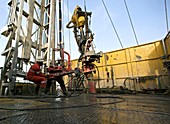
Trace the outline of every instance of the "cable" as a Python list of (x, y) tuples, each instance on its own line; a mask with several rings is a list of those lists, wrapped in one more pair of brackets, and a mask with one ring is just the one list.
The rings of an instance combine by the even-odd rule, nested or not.
[(84, 0), (84, 7), (86, 13), (86, 0)]
[[(100, 96), (96, 96), (96, 98), (112, 98), (121, 99), (119, 101), (109, 102), (96, 103), (81, 105), (76, 105), (68, 106), (54, 107), (40, 108), (18, 108), (20, 109), (16, 108), (6, 108), (0, 107), (0, 110), (4, 110), (19, 111), (31, 111), (46, 110), (50, 110), (63, 109), (78, 108), (87, 107), (96, 106), (97, 108), (98, 105), (102, 105), (115, 104), (120, 103), (125, 101), (125, 99), (124, 98), (115, 96), (114, 98), (114, 96), (110, 96), (106, 97), (107, 96), (104, 97)], [(2, 120), (4, 120), (3, 118)]]
[(99, 73), (100, 75), (98, 67), (94, 64), (91, 64), (96, 67), (98, 74), (98, 85), (100, 93), (102, 93), (100, 85), (100, 83), (99, 78), (100, 80)]
[(114, 25), (110, 15), (104, 2), (104, 0), (102, 0), (102, 2), (106, 11), (110, 21), (115, 32), (121, 46), (123, 49), (123, 45), (118, 34), (116, 29)]
[(168, 33), (169, 29), (168, 22), (168, 16), (167, 7), (166, 0), (164, 0), (165, 5), (165, 9), (166, 19), (167, 33)]
[(126, 1), (127, 0), (124, 0), (124, 2), (128, 15), (131, 25), (133, 31), (136, 41), (136, 42), (138, 46), (139, 44), (136, 33), (135, 32), (135, 31), (132, 21), (129, 10), (128, 11), (128, 7)]
[[(80, 75), (77, 77), (76, 77), (71, 78), (68, 83), (72, 82), (73, 80), (73, 78), (77, 78), (75, 79), (77, 80), (75, 88), (73, 89), (74, 91), (67, 97), (73, 97), (73, 94), (77, 91), (75, 90), (79, 90), (80, 86), (83, 86), (83, 89), (85, 89), (83, 81), (84, 81), (84, 75), (85, 77), (84, 73), (80, 73), (82, 74)], [(99, 77), (100, 79), (99, 74), (99, 70), (97, 66), (95, 64), (91, 63), (90, 65), (91, 65), (97, 69), (98, 77), (98, 85), (100, 93), (102, 93), (100, 86), (100, 84)], [(75, 95), (78, 96), (82, 93), (77, 94), (79, 95)], [(85, 66), (85, 65), (84, 64), (84, 66)], [(83, 67), (82, 66), (82, 68), (83, 68)]]

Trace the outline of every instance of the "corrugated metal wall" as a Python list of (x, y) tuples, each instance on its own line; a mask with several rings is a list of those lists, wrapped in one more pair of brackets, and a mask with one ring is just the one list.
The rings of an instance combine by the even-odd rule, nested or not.
[[(163, 61), (165, 61), (165, 53), (163, 47), (162, 40), (150, 43), (132, 47), (114, 51), (108, 52), (103, 55), (100, 63), (94, 63), (98, 66), (99, 70), (100, 84), (103, 88), (112, 87), (114, 82), (115, 86), (123, 86), (125, 81), (126, 86), (130, 89), (132, 89), (136, 88), (136, 90), (140, 90), (142, 88), (163, 88), (167, 85), (170, 85), (170, 80), (169, 82), (167, 74), (167, 70), (163, 65)], [(170, 55), (170, 37), (169, 37), (165, 40), (165, 44), (167, 49), (167, 54)], [(72, 68), (75, 68), (77, 65), (77, 60), (73, 60), (72, 63)], [(96, 73), (93, 77), (97, 79), (98, 75)]]

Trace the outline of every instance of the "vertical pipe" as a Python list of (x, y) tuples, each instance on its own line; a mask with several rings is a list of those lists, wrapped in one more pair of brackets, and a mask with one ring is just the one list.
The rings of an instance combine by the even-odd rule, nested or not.
[(55, 61), (55, 50), (54, 52), (55, 44), (55, 26), (56, 22), (55, 24), (56, 14), (56, 0), (53, 1), (54, 7), (54, 8), (53, 12), (54, 10), (53, 14), (54, 12), (53, 19), (53, 24), (51, 32), (52, 30), (51, 34), (52, 32), (52, 46), (51, 46), (53, 50), (52, 51), (52, 65), (54, 65)]
[[(70, 30), (68, 30), (69, 43), (69, 52), (71, 56), (71, 47), (70, 34)], [(67, 0), (67, 4), (68, 16), (68, 23), (70, 21), (69, 8), (69, 0)], [(76, 39), (76, 41), (77, 41), (77, 40)]]
[[(127, 72), (128, 72), (128, 79), (130, 77), (130, 74), (129, 74), (130, 72), (129, 71), (130, 71), (130, 68), (128, 67), (128, 62), (130, 62), (128, 60), (127, 52), (129, 52), (129, 49), (125, 49), (124, 51), (125, 51), (126, 67), (127, 68)], [(126, 50), (128, 51), (126, 52)], [(130, 57), (129, 58), (130, 59)], [(130, 53), (129, 54), (130, 54)], [(130, 56), (130, 55), (129, 55)], [(128, 87), (129, 87), (129, 86)]]
[(59, 0), (59, 45), (60, 49), (63, 49), (62, 42), (62, 15), (61, 4), (61, 0)]
[(157, 79), (159, 89), (161, 89), (161, 85), (160, 76), (158, 76)]
[(111, 66), (110, 73), (111, 71), (111, 76), (112, 84), (112, 88), (116, 87), (115, 86), (114, 81), (115, 83), (114, 78), (114, 73), (113, 66)]
[(62, 10), (61, 5), (61, 0), (59, 0), (59, 46), (60, 52), (60, 56), (62, 60), (62, 66), (64, 66), (64, 50), (62, 38), (62, 12), (61, 8)]
[(49, 67), (51, 63), (49, 62), (51, 62), (50, 57), (51, 53), (51, 49), (54, 43), (55, 39), (55, 6), (56, 0), (51, 0), (50, 3), (50, 13), (49, 24), (49, 28), (48, 41), (48, 45), (47, 52), (48, 50), (47, 57), (47, 66)]
[(108, 83), (109, 81), (109, 79), (108, 66), (107, 62), (108, 58), (108, 54), (107, 56), (105, 52), (104, 54), (105, 65), (106, 77), (107, 75), (106, 80)]

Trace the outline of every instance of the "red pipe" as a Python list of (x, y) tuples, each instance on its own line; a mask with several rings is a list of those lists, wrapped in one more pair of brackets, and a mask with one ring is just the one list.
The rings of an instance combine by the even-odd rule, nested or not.
[[(67, 54), (68, 58), (68, 63), (67, 61), (68, 69), (69, 70), (71, 70), (71, 65), (70, 54), (62, 49), (61, 51), (62, 53), (62, 59), (64, 62), (64, 53)], [(55, 48), (54, 51), (60, 51), (60, 49), (59, 48)]]
[(67, 65), (68, 63), (68, 70), (71, 70), (71, 65), (70, 54), (68, 52), (64, 51), (64, 53), (68, 55), (68, 60)]

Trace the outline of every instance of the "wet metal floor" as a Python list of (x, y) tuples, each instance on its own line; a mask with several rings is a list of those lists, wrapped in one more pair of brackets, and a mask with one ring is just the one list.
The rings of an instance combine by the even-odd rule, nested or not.
[(81, 94), (80, 96), (65, 98), (58, 98), (54, 96), (46, 97), (43, 96), (39, 97), (33, 97), (35, 96), (30, 97), (26, 96), (10, 98), (8, 97), (0, 97), (0, 123), (5, 124), (65, 124), (170, 124), (170, 96), (156, 95), (119, 95), (97, 94)]

